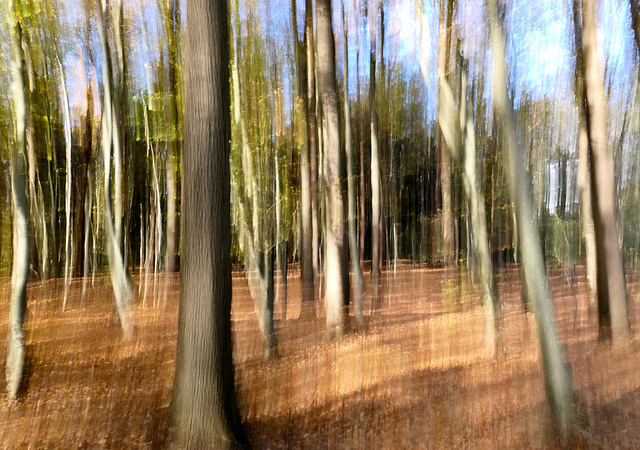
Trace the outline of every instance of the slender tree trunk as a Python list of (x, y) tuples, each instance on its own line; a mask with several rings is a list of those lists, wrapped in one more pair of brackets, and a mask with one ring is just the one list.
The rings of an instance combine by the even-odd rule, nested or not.
[[(9, 23), (10, 48), (11, 89), (13, 100), (13, 111), (15, 116), (13, 147), (10, 153), (10, 164), (13, 220), (13, 251), (11, 289), (11, 301), (9, 315), (9, 326), (6, 365), (6, 381), (9, 400), (15, 399), (22, 384), (25, 361), (25, 347), (23, 326), (26, 310), (26, 289), (29, 272), (29, 212), (25, 174), (27, 168), (25, 150), (26, 100), (23, 54), (20, 44), (22, 30), (19, 22), (14, 24)], [(17, 10), (14, 1), (6, 0), (7, 10)]]
[(313, 34), (313, 15), (311, 2), (307, 0), (305, 14), (304, 35), (302, 43), (298, 37), (297, 12), (296, 0), (292, 0), (292, 22), (294, 33), (294, 41), (297, 75), (297, 97), (306, 118), (306, 143), (301, 146), (300, 153), (300, 186), (301, 208), (301, 267), (303, 312), (302, 316), (314, 316), (314, 275), (313, 252), (312, 200), (311, 147), (316, 145), (315, 134), (316, 130), (312, 128), (312, 112), (310, 108), (309, 83), (314, 78), (309, 78), (307, 49), (309, 40)]
[[(440, 173), (441, 181), (442, 208), (443, 252), (443, 261), (446, 266), (450, 266), (456, 263), (455, 252), (455, 237), (452, 208), (452, 170), (450, 149), (449, 149), (441, 131), (440, 136), (438, 141), (441, 167)], [(438, 71), (439, 77), (447, 80), (448, 62), (449, 44), (451, 40), (451, 23), (453, 12), (451, 1), (441, 1), (440, 8), (439, 31), (438, 66)]]
[(520, 245), (527, 257), (522, 260), (523, 277), (533, 306), (541, 348), (541, 352), (548, 398), (563, 433), (568, 433), (576, 418), (574, 395), (568, 370), (564, 363), (561, 347), (555, 323), (551, 292), (544, 264), (544, 260), (537, 225), (535, 220), (531, 195), (530, 181), (525, 168), (522, 151), (517, 138), (515, 116), (512, 102), (508, 95), (506, 61), (504, 45), (504, 36), (499, 18), (498, 0), (487, 0), (487, 8), (489, 17), (494, 61), (493, 68), (493, 103), (497, 118), (502, 123), (509, 163), (509, 188), (511, 197), (514, 201), (518, 218), (518, 231)]
[(166, 111), (166, 118), (168, 123), (175, 127), (176, 135), (171, 137), (167, 142), (166, 168), (167, 198), (166, 246), (165, 251), (165, 270), (169, 273), (177, 272), (179, 268), (178, 250), (179, 232), (179, 224), (177, 210), (178, 194), (177, 171), (179, 163), (179, 142), (177, 133), (179, 128), (178, 107), (177, 103), (180, 93), (180, 89), (177, 78), (176, 71), (178, 64), (177, 58), (180, 52), (180, 38), (181, 30), (180, 13), (178, 9), (179, 2), (175, 0), (160, 0), (160, 7), (163, 14), (165, 35), (167, 46), (170, 98), (168, 107)]
[(381, 200), (380, 161), (378, 135), (378, 119), (376, 103), (376, 33), (374, 25), (377, 21), (376, 16), (376, 10), (374, 6), (373, 20), (371, 20), (370, 71), (370, 83), (369, 92), (371, 128), (371, 193), (372, 201), (371, 250), (372, 254), (371, 263), (371, 271), (374, 278), (374, 285), (376, 285), (380, 274), (380, 248), (381, 216)]
[[(578, 7), (574, 2), (573, 13), (575, 36), (576, 60), (574, 90), (578, 109), (578, 155), (579, 159), (578, 170), (578, 181), (580, 201), (580, 212), (583, 238), (585, 243), (585, 252), (587, 279), (588, 286), (593, 296), (597, 293), (597, 267), (595, 234), (593, 217), (591, 185), (589, 163), (589, 139), (587, 125), (586, 106), (584, 92), (584, 59), (582, 49), (581, 31), (582, 27)], [(592, 297), (591, 301), (595, 302), (596, 297)]]
[(350, 103), (348, 91), (348, 34), (346, 24), (344, 8), (344, 0), (342, 0), (342, 19), (344, 34), (344, 90), (345, 139), (346, 161), (348, 176), (348, 213), (349, 229), (348, 233), (350, 256), (353, 273), (354, 303), (354, 309), (356, 320), (359, 326), (364, 326), (364, 321), (362, 310), (362, 272), (360, 264), (358, 238), (356, 228), (356, 189), (354, 177), (354, 168)]
[(308, 105), (308, 142), (309, 148), (311, 211), (312, 255), (312, 261), (314, 276), (319, 273), (319, 236), (318, 185), (318, 156), (319, 138), (317, 116), (316, 112), (318, 107), (316, 99), (317, 95), (316, 88), (315, 42), (313, 28), (313, 4), (312, 0), (306, 0), (305, 21), (305, 26), (307, 69)]
[[(238, 68), (238, 63), (240, 48), (240, 24), (237, 0), (234, 10), (235, 17), (236, 31), (234, 38), (234, 62), (232, 66), (232, 77), (234, 101), (234, 123), (240, 130), (245, 191), (244, 198), (238, 192), (238, 197), (242, 198), (241, 205), (241, 220), (244, 230), (244, 260), (251, 293), (254, 300), (254, 308), (264, 340), (263, 357), (265, 361), (272, 359), (277, 355), (276, 342), (273, 318), (273, 275), (272, 251), (267, 243), (268, 237), (268, 228), (267, 208), (261, 208), (265, 203), (257, 184), (248, 133), (242, 113), (241, 98), (241, 89)], [(247, 208), (243, 206), (251, 199), (251, 225), (248, 220)], [(259, 286), (256, 286), (256, 276), (257, 280)], [(260, 214), (263, 210), (262, 220)]]
[(324, 173), (325, 183), (327, 191), (326, 196), (327, 209), (326, 214), (326, 263), (325, 284), (326, 340), (341, 336), (344, 331), (346, 295), (348, 296), (348, 288), (349, 279), (344, 227), (344, 207), (343, 192), (340, 184), (341, 164), (340, 158), (341, 148), (339, 108), (335, 71), (335, 46), (332, 27), (332, 9), (330, 0), (316, 0), (316, 7), (318, 46), (318, 70), (324, 115), (326, 122), (327, 163)]
[(65, 236), (65, 287), (63, 305), (63, 313), (65, 311), (68, 298), (71, 256), (71, 251), (70, 247), (71, 239), (71, 203), (72, 181), (72, 162), (71, 121), (69, 107), (69, 101), (66, 88), (66, 78), (64, 68), (59, 59), (57, 60), (61, 75), (61, 86), (62, 90), (65, 143), (66, 167), (65, 200), (65, 213), (66, 217)]
[(230, 147), (229, 46), (227, 1), (192, 0), (187, 3), (187, 25), (185, 65), (185, 133), (183, 164), (183, 232), (181, 270), (181, 298), (179, 318), (177, 361), (172, 404), (171, 439), (188, 448), (213, 447), (230, 447), (247, 443), (241, 424), (235, 394), (230, 312), (232, 292), (230, 252), (230, 178), (229, 155)]
[[(107, 238), (106, 244), (112, 285), (114, 290), (115, 300), (125, 339), (132, 338), (133, 329), (128, 312), (128, 308), (133, 296), (132, 287), (123, 258), (121, 245), (122, 201), (121, 158), (119, 141), (121, 136), (118, 127), (120, 123), (119, 110), (116, 99), (112, 92), (113, 86), (111, 57), (106, 35), (106, 29), (105, 16), (108, 12), (107, 1), (102, 0), (102, 8), (98, 8), (99, 19), (102, 24), (101, 31), (102, 36), (104, 93), (102, 125), (102, 146), (104, 170), (105, 227)], [(114, 165), (116, 169), (114, 175), (116, 188), (115, 197), (115, 213), (111, 200), (111, 172), (112, 148)], [(119, 2), (119, 7), (123, 6)]]
[(584, 55), (585, 91), (589, 140), (590, 170), (592, 186), (592, 202), (597, 259), (597, 295), (601, 338), (605, 339), (611, 337), (616, 340), (625, 337), (629, 334), (629, 325), (627, 311), (627, 294), (622, 253), (620, 247), (616, 213), (617, 201), (612, 167), (607, 148), (606, 109), (604, 89), (600, 76), (600, 68), (597, 52), (595, 8), (592, 0), (582, 0), (582, 50)]
[(76, 252), (74, 272), (76, 277), (83, 276), (85, 263), (85, 253), (86, 229), (85, 224), (89, 221), (86, 202), (87, 191), (91, 189), (89, 185), (90, 181), (88, 174), (93, 144), (92, 128), (93, 109), (93, 94), (92, 83), (89, 81), (87, 93), (87, 108), (84, 120), (84, 128), (82, 132), (82, 148), (80, 152), (80, 168), (78, 182), (76, 201), (76, 226), (77, 228), (75, 250)]

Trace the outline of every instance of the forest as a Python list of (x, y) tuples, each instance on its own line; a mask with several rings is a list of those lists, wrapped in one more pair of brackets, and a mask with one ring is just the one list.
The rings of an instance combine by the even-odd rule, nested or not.
[(281, 0), (2, 0), (0, 11), (0, 309), (0, 359), (6, 374), (0, 382), (0, 448), (640, 448), (640, 193), (640, 14), (638, 0)]

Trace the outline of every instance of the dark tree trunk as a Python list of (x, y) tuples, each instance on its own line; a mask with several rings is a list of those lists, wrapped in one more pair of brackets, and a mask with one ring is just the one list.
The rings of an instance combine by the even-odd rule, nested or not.
[(597, 294), (601, 339), (611, 337), (615, 339), (628, 336), (629, 326), (627, 312), (627, 293), (622, 254), (620, 247), (616, 213), (617, 205), (615, 183), (607, 147), (606, 112), (604, 87), (600, 78), (600, 70), (597, 52), (595, 9), (593, 0), (582, 0), (582, 49), (584, 57), (585, 92), (589, 141), (590, 168), (597, 261)]
[(181, 300), (179, 314), (178, 343), (170, 438), (189, 448), (212, 447), (230, 447), (247, 442), (242, 428), (235, 395), (230, 316), (232, 293), (230, 251), (230, 170), (229, 164), (230, 136), (229, 35), (227, 1), (190, 0), (188, 4), (185, 67), (185, 134), (183, 164), (183, 233), (181, 271)]
[(75, 277), (81, 277), (84, 273), (84, 261), (85, 251), (84, 247), (85, 237), (85, 223), (86, 219), (85, 212), (85, 203), (88, 179), (88, 169), (90, 161), (92, 149), (92, 132), (93, 100), (92, 85), (90, 82), (87, 94), (87, 109), (82, 136), (82, 148), (80, 154), (80, 172), (78, 176), (77, 191), (77, 195), (75, 204), (76, 208), (76, 240), (75, 249), (76, 253), (74, 271)]

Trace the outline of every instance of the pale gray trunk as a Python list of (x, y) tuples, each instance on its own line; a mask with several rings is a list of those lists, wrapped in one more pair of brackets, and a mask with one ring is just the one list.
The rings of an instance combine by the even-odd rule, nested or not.
[(369, 91), (371, 143), (371, 195), (372, 213), (371, 236), (371, 272), (374, 277), (374, 286), (377, 286), (377, 281), (380, 274), (380, 242), (381, 220), (381, 203), (380, 199), (381, 191), (378, 133), (378, 120), (376, 102), (376, 47), (377, 43), (375, 26), (376, 22), (376, 7), (373, 5), (373, 20), (371, 20), (370, 71), (370, 87)]
[[(23, 326), (26, 310), (26, 289), (29, 272), (29, 210), (26, 191), (26, 183), (25, 174), (27, 169), (25, 151), (26, 99), (24, 76), (23, 56), (20, 46), (21, 25), (17, 24), (9, 24), (10, 40), (10, 54), (11, 88), (15, 121), (14, 130), (13, 148), (10, 152), (11, 185), (13, 218), (13, 251), (11, 289), (11, 302), (9, 314), (9, 329), (7, 347), (6, 370), (6, 381), (9, 400), (15, 399), (22, 383), (25, 361), (25, 347)], [(6, 2), (7, 10), (15, 9), (14, 3), (10, 0)]]
[[(267, 361), (277, 356), (277, 343), (275, 335), (273, 317), (274, 291), (273, 254), (268, 244), (265, 231), (267, 226), (267, 213), (266, 208), (260, 208), (261, 192), (258, 188), (248, 133), (242, 112), (241, 88), (238, 67), (240, 26), (237, 0), (234, 9), (236, 28), (234, 35), (234, 58), (232, 66), (232, 87), (234, 102), (234, 118), (235, 126), (240, 129), (244, 183), (244, 194), (238, 192), (237, 197), (241, 199), (239, 203), (242, 231), (240, 240), (244, 240), (243, 247), (244, 263), (251, 294), (254, 301), (254, 308), (264, 340), (263, 359)], [(251, 224), (247, 215), (245, 203), (252, 200), (251, 211)], [(262, 220), (259, 214), (263, 211)]]
[(487, 0), (487, 8), (489, 17), (494, 61), (493, 68), (493, 95), (494, 109), (499, 121), (503, 124), (503, 134), (508, 154), (509, 170), (510, 174), (509, 183), (510, 196), (514, 201), (518, 218), (518, 232), (521, 248), (527, 257), (522, 259), (522, 271), (535, 316), (541, 348), (541, 352), (546, 384), (547, 395), (563, 433), (568, 433), (576, 418), (574, 395), (568, 370), (564, 363), (561, 347), (555, 323), (555, 317), (550, 287), (545, 268), (543, 255), (531, 196), (530, 181), (524, 163), (521, 147), (518, 141), (513, 105), (508, 95), (507, 84), (507, 74), (503, 32), (499, 17), (497, 0)]
[(482, 189), (477, 189), (481, 182), (476, 173), (477, 162), (473, 116), (473, 102), (467, 102), (467, 76), (466, 67), (463, 66), (461, 77), (460, 110), (460, 121), (464, 145), (464, 186), (471, 215), (471, 227), (473, 231), (473, 246), (478, 258), (478, 265), (482, 290), (483, 303), (485, 310), (485, 329), (489, 354), (495, 354), (497, 346), (497, 335), (496, 316), (500, 314), (500, 304), (495, 291), (493, 276), (493, 271), (487, 231), (484, 197)]
[(341, 151), (339, 106), (335, 74), (335, 46), (332, 27), (332, 9), (330, 0), (317, 0), (316, 7), (318, 46), (318, 72), (322, 96), (323, 114), (326, 120), (326, 145), (327, 163), (324, 169), (326, 191), (326, 251), (325, 294), (324, 300), (326, 315), (326, 340), (341, 336), (344, 332), (345, 318), (345, 306), (347, 302), (349, 277), (344, 228), (344, 205), (343, 194), (340, 182), (341, 168), (340, 155)]
[[(108, 11), (106, 0), (102, 0), (102, 8), (97, 8), (101, 24), (103, 59), (103, 75), (104, 93), (102, 119), (102, 148), (104, 168), (104, 189), (106, 244), (112, 285), (114, 290), (115, 300), (123, 331), (125, 340), (132, 338), (133, 326), (129, 317), (128, 309), (133, 297), (132, 286), (125, 268), (121, 247), (122, 193), (121, 167), (122, 163), (119, 142), (120, 131), (118, 127), (120, 123), (119, 110), (116, 105), (117, 101), (111, 92), (113, 84), (110, 53), (106, 36), (105, 22), (104, 18)], [(112, 148), (113, 152), (114, 176), (116, 189), (115, 198), (115, 213), (112, 206), (111, 178)], [(121, 8), (121, 2), (117, 2)]]
[(359, 326), (365, 325), (362, 310), (362, 272), (360, 264), (358, 236), (356, 230), (356, 201), (354, 173), (354, 164), (352, 140), (351, 115), (348, 88), (348, 35), (345, 18), (344, 3), (342, 1), (342, 18), (344, 34), (344, 49), (343, 53), (344, 61), (344, 104), (345, 126), (345, 141), (346, 159), (348, 178), (348, 196), (349, 248), (353, 274), (354, 302), (354, 308), (356, 320)]
[(62, 92), (65, 144), (66, 166), (65, 202), (66, 225), (65, 230), (65, 284), (64, 297), (62, 311), (65, 312), (68, 298), (69, 284), (70, 283), (69, 276), (71, 257), (70, 247), (71, 235), (71, 202), (72, 180), (72, 164), (71, 159), (72, 153), (71, 130), (71, 124), (69, 106), (69, 102), (66, 87), (66, 80), (64, 68), (59, 59), (57, 61), (61, 75), (61, 86)]

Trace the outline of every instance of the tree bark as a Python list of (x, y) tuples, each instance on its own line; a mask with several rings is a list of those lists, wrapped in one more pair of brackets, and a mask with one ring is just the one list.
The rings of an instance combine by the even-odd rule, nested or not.
[[(26, 289), (29, 272), (29, 210), (25, 175), (27, 167), (25, 149), (26, 101), (23, 54), (20, 44), (22, 30), (20, 23), (9, 23), (10, 47), (11, 90), (13, 98), (13, 107), (15, 120), (13, 146), (10, 157), (11, 184), (13, 219), (13, 252), (11, 286), (11, 301), (9, 315), (9, 327), (6, 364), (6, 381), (9, 400), (15, 399), (22, 384), (26, 353), (23, 327), (26, 311)], [(6, 4), (8, 10), (17, 10), (14, 1), (8, 0)]]
[(380, 274), (380, 265), (381, 199), (380, 161), (378, 135), (378, 119), (376, 103), (376, 33), (374, 25), (377, 21), (376, 16), (376, 8), (374, 7), (373, 19), (371, 22), (370, 69), (370, 84), (369, 89), (371, 140), (371, 195), (372, 201), (371, 250), (372, 254), (371, 259), (371, 272), (374, 277), (374, 285), (377, 285), (377, 280)]
[(304, 316), (314, 311), (314, 276), (313, 253), (312, 198), (311, 147), (316, 145), (315, 130), (311, 128), (312, 114), (315, 121), (315, 112), (310, 110), (309, 80), (313, 81), (313, 77), (309, 78), (307, 56), (308, 40), (312, 38), (313, 30), (312, 18), (313, 14), (310, 1), (306, 2), (304, 30), (304, 35), (302, 43), (298, 37), (297, 12), (296, 0), (292, 0), (292, 25), (294, 32), (294, 43), (297, 73), (297, 99), (303, 110), (306, 120), (306, 143), (301, 146), (300, 153), (300, 187), (301, 209), (301, 275), (303, 287), (302, 299)]
[(230, 169), (229, 165), (230, 133), (229, 39), (227, 1), (190, 0), (187, 5), (187, 25), (185, 65), (185, 134), (183, 164), (183, 233), (181, 271), (181, 300), (179, 314), (178, 345), (172, 409), (170, 438), (188, 448), (213, 447), (230, 447), (247, 443), (241, 424), (235, 394), (230, 312), (232, 293), (230, 251)]
[(595, 296), (597, 292), (597, 267), (595, 234), (593, 217), (591, 184), (589, 168), (589, 139), (588, 135), (584, 86), (584, 59), (582, 50), (581, 23), (578, 6), (574, 2), (573, 11), (576, 57), (574, 89), (578, 111), (578, 179), (581, 223), (582, 227), (582, 234), (585, 244), (585, 252), (587, 284), (592, 294), (591, 301), (595, 302)]
[(503, 125), (502, 133), (507, 148), (509, 165), (509, 190), (516, 207), (519, 240), (523, 253), (528, 256), (522, 260), (523, 276), (534, 311), (540, 344), (548, 399), (555, 414), (563, 434), (567, 434), (576, 419), (574, 395), (568, 370), (563, 361), (562, 351), (554, 319), (554, 312), (549, 282), (547, 277), (539, 234), (534, 213), (530, 182), (525, 166), (523, 155), (517, 137), (515, 116), (512, 102), (508, 95), (506, 61), (504, 45), (504, 37), (498, 11), (498, 0), (487, 0), (487, 7), (489, 18), (494, 60), (493, 69), (493, 103), (496, 116)]
[[(102, 148), (104, 168), (104, 188), (106, 244), (112, 285), (114, 292), (116, 306), (120, 319), (125, 340), (130, 339), (134, 330), (129, 317), (128, 308), (133, 296), (132, 283), (127, 272), (122, 253), (121, 239), (122, 209), (122, 193), (120, 141), (121, 137), (119, 128), (120, 120), (120, 110), (114, 90), (111, 53), (107, 41), (105, 16), (108, 12), (107, 0), (102, 0), (102, 8), (97, 8), (101, 25), (101, 36), (103, 55), (103, 75), (104, 93), (102, 119)], [(113, 155), (115, 194), (115, 209), (111, 202), (112, 193), (111, 181), (112, 151)], [(118, 2), (118, 7), (122, 8), (122, 3)]]
[(317, 0), (316, 7), (318, 46), (318, 72), (321, 91), (324, 116), (326, 121), (327, 151), (327, 163), (324, 173), (326, 189), (326, 263), (325, 284), (326, 340), (341, 336), (344, 332), (345, 318), (345, 307), (347, 303), (349, 278), (344, 227), (344, 206), (343, 193), (340, 182), (341, 166), (340, 154), (341, 150), (339, 107), (335, 73), (335, 45), (332, 27), (332, 9), (330, 0)]
[(589, 140), (590, 170), (592, 186), (592, 202), (597, 259), (597, 291), (600, 331), (601, 339), (613, 338), (615, 340), (625, 337), (629, 334), (629, 324), (627, 312), (627, 293), (622, 254), (620, 247), (616, 213), (617, 201), (612, 166), (607, 149), (606, 108), (604, 89), (600, 76), (600, 70), (597, 49), (594, 0), (582, 0), (582, 49), (584, 57), (585, 91)]
[(348, 89), (349, 79), (348, 64), (348, 34), (346, 24), (344, 6), (344, 0), (342, 0), (342, 20), (344, 35), (344, 92), (345, 137), (346, 162), (348, 175), (348, 216), (349, 228), (348, 233), (350, 257), (353, 271), (354, 305), (354, 309), (356, 320), (359, 326), (364, 326), (364, 321), (362, 307), (362, 272), (360, 263), (358, 238), (356, 228), (356, 199), (354, 173), (354, 169), (352, 135), (350, 103)]
[(310, 174), (311, 211), (312, 243), (312, 261), (314, 276), (319, 272), (319, 237), (318, 184), (318, 153), (319, 139), (317, 117), (316, 111), (317, 107), (315, 48), (315, 43), (313, 27), (313, 4), (312, 0), (306, 0), (305, 21), (306, 52), (307, 64), (308, 110), (307, 121), (308, 119), (308, 134)]
[[(455, 254), (455, 237), (452, 207), (452, 161), (451, 154), (446, 141), (442, 135), (442, 128), (438, 142), (441, 168), (440, 170), (442, 197), (442, 211), (443, 261), (445, 266), (449, 266), (454, 265), (456, 261)], [(446, 80), (447, 76), (449, 47), (451, 39), (451, 26), (453, 11), (452, 2), (448, 0), (443, 0), (440, 5), (439, 28), (438, 69), (439, 78)], [(440, 91), (439, 95), (443, 95)]]

